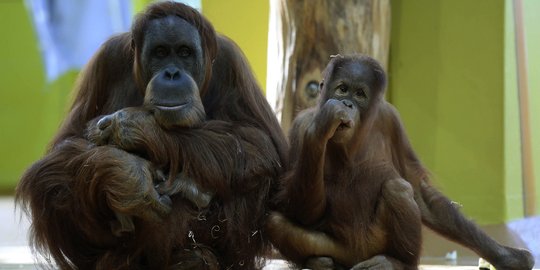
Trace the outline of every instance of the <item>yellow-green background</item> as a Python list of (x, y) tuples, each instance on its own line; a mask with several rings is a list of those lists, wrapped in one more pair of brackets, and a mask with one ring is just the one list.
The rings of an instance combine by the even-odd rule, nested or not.
[[(497, 223), (523, 217), (519, 122), (513, 20), (511, 0), (392, 0), (392, 29), (389, 74), (389, 99), (399, 110), (414, 147), (435, 178), (435, 185), (454, 200), (461, 203), (466, 214), (482, 224)], [(24, 169), (41, 156), (63, 117), (69, 102), (71, 87), (77, 72), (68, 73), (52, 84), (46, 84), (36, 38), (22, 0), (0, 0), (0, 192), (10, 194)], [(233, 38), (244, 50), (262, 86), (266, 85), (266, 56), (269, 3), (265, 0), (203, 0), (203, 12), (215, 26), (216, 30)], [(533, 152), (536, 181), (536, 194), (540, 195), (540, 0), (524, 0), (528, 51), (530, 102), (533, 137)], [(148, 0), (134, 0), (136, 11), (145, 5)], [(537, 209), (540, 209), (540, 199), (536, 199)]]

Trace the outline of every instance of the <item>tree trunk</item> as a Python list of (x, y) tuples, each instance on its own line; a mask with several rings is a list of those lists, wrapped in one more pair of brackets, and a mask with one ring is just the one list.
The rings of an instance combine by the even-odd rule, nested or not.
[(287, 132), (294, 117), (301, 110), (316, 104), (319, 90), (318, 85), (321, 80), (321, 73), (332, 55), (357, 53), (370, 55), (379, 61), (386, 71), (388, 59), (390, 32), (390, 0), (270, 0), (269, 42), (268, 46), (267, 97), (281, 123), (283, 130)]

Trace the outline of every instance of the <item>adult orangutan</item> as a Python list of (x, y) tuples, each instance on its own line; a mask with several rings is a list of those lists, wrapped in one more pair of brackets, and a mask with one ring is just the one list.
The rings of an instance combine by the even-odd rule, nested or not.
[(420, 255), (422, 222), (437, 232), (472, 249), (499, 269), (531, 269), (535, 261), (528, 251), (500, 245), (484, 233), (473, 223), (464, 217), (452, 202), (430, 185), (428, 173), (412, 149), (396, 110), (382, 98), (387, 78), (380, 65), (372, 58), (365, 56), (337, 56), (332, 58), (324, 73), (324, 80), (320, 83), (321, 95), (318, 106), (304, 111), (297, 116), (290, 132), (290, 148), (291, 171), (284, 176), (282, 188), (277, 198), (283, 214), (275, 212), (270, 215), (267, 228), (273, 243), (285, 257), (297, 264), (314, 269), (407, 269), (417, 269)]
[[(17, 188), (17, 201), (32, 218), (31, 239), (35, 249), (62, 269), (253, 269), (259, 266), (258, 258), (269, 245), (261, 231), (269, 193), (285, 162), (286, 143), (278, 124), (263, 96), (243, 55), (231, 41), (216, 34), (211, 24), (195, 10), (182, 4), (171, 2), (158, 2), (151, 5), (135, 20), (131, 31), (109, 39), (81, 73), (77, 88), (77, 94), (69, 114), (44, 157), (32, 165), (24, 174)], [(191, 188), (202, 189), (201, 193), (188, 194), (174, 183), (188, 183)], [(205, 193), (212, 195), (197, 202), (197, 195)], [(168, 175), (169, 185), (163, 186), (164, 175)]]

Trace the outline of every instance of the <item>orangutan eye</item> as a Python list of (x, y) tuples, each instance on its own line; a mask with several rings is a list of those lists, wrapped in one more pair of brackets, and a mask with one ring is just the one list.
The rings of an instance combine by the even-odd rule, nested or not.
[(186, 46), (182, 46), (178, 49), (177, 53), (179, 56), (184, 57), (188, 57), (192, 55), (193, 53), (192, 49)]
[(348, 93), (348, 87), (344, 84), (340, 84), (339, 86), (338, 84), (337, 90), (337, 94), (344, 95)]
[(360, 89), (355, 92), (355, 97), (361, 100), (366, 99), (367, 99), (367, 96), (364, 90), (365, 89)]
[(316, 98), (318, 96), (319, 92), (319, 84), (315, 81), (311, 81), (305, 85), (305, 91), (308, 97), (312, 98)]
[(168, 54), (168, 53), (167, 49), (163, 46), (157, 46), (154, 50), (154, 55), (160, 58), (163, 58), (167, 56)]

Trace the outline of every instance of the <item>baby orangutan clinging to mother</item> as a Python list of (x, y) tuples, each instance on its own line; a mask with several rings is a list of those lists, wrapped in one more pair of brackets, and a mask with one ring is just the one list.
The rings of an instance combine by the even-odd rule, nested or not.
[(318, 106), (301, 112), (294, 121), (290, 134), (290, 170), (283, 178), (281, 189), (276, 198), (279, 210), (283, 213), (272, 212), (268, 219), (267, 230), (275, 247), (288, 259), (299, 266), (316, 269), (417, 269), (421, 248), (421, 224), (423, 223), (438, 233), (471, 249), (490, 262), (498, 269), (531, 269), (535, 261), (528, 251), (500, 245), (484, 233), (472, 222), (465, 218), (451, 201), (430, 185), (428, 173), (417, 157), (409, 142), (396, 110), (383, 97), (386, 81), (385, 72), (375, 60), (366, 56), (337, 56), (332, 58), (325, 70), (321, 84), (321, 96)]

